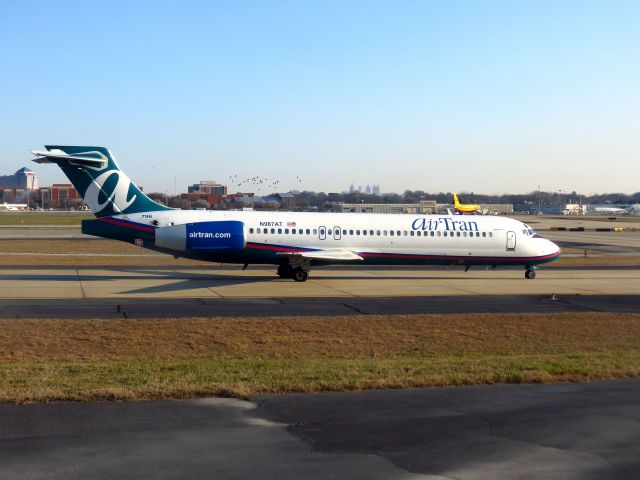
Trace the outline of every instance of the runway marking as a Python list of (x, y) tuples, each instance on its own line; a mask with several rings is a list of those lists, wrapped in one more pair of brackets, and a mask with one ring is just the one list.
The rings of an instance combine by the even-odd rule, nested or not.
[(80, 288), (82, 294), (82, 298), (85, 299), (87, 298), (84, 288), (80, 272), (77, 268), (75, 271), (76, 271), (77, 278)]

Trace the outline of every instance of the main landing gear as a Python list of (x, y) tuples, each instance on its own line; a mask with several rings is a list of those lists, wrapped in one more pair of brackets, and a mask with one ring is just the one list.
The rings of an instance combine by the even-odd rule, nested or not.
[(536, 275), (536, 267), (534, 266), (527, 266), (526, 269), (525, 274), (525, 278), (528, 279), (535, 279)]
[(299, 266), (294, 268), (290, 265), (280, 265), (278, 268), (277, 273), (281, 278), (286, 279), (292, 279), (298, 282), (303, 282), (307, 280), (309, 275), (308, 271)]

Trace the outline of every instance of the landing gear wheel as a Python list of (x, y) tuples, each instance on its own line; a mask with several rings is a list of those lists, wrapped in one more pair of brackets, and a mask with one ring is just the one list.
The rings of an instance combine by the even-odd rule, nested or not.
[(277, 270), (277, 274), (282, 278), (292, 278), (293, 272), (292, 268), (288, 265), (280, 265)]
[(528, 268), (525, 272), (525, 278), (530, 279), (535, 279), (536, 275), (536, 274), (535, 270), (529, 269)]
[(299, 267), (293, 271), (293, 279), (297, 282), (305, 282), (308, 278), (308, 272)]

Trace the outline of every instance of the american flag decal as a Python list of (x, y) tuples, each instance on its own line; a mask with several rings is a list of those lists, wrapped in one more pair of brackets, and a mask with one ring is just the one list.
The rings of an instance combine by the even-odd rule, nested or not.
[(287, 226), (290, 227), (296, 227), (296, 222), (287, 222)]

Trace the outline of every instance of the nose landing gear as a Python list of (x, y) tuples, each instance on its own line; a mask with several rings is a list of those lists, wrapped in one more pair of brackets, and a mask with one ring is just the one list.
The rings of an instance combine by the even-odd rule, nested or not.
[(536, 267), (534, 266), (527, 266), (526, 269), (525, 274), (525, 278), (528, 279), (535, 279), (536, 275)]

